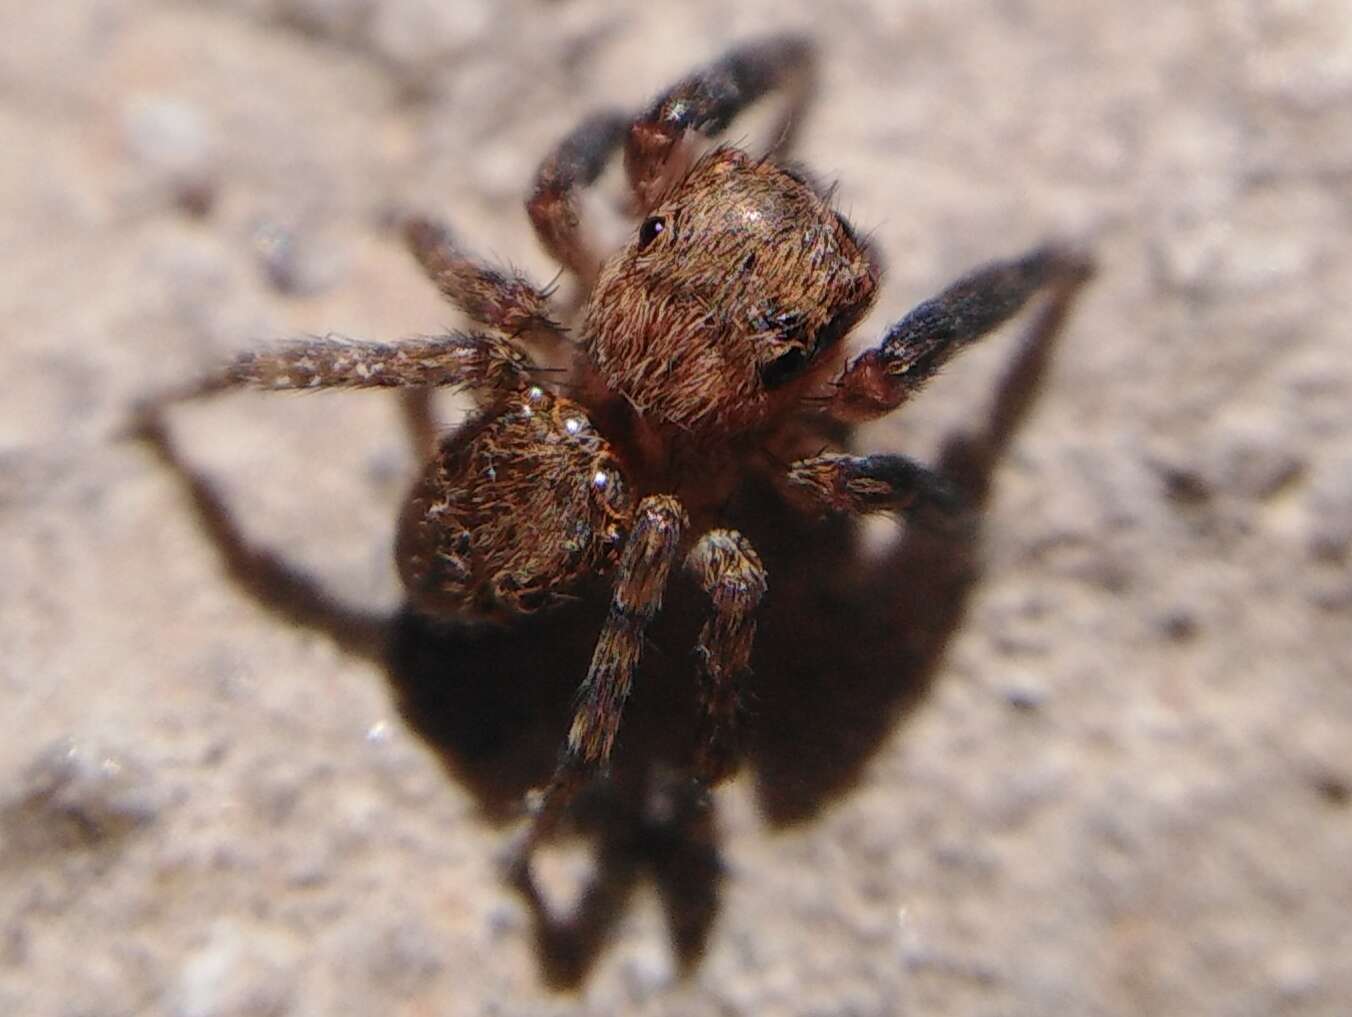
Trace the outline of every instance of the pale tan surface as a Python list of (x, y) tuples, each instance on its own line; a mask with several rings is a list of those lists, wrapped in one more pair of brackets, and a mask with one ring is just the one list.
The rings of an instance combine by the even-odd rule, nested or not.
[[(1352, 360), (1348, 348), (1352, 244), (1352, 12), (1345, 3), (781, 2), (650, 4), (303, 0), (7, 2), (0, 37), (0, 1012), (11, 1015), (226, 1014), (1345, 1014), (1352, 998), (1352, 576)], [(987, 571), (932, 694), (871, 760), (864, 781), (809, 825), (767, 831), (744, 782), (719, 792), (725, 892), (703, 965), (679, 978), (656, 901), (640, 892), (583, 988), (571, 996), (543, 990), (522, 909), (493, 874), (503, 830), (487, 825), (395, 715), (377, 670), (261, 611), (227, 582), (175, 486), (142, 450), (110, 440), (129, 401), (258, 340), (304, 330), (387, 337), (444, 326), (451, 317), (381, 224), (392, 206), (439, 208), (475, 246), (550, 277), (519, 204), (535, 160), (579, 115), (606, 100), (632, 105), (733, 40), (787, 24), (813, 27), (822, 46), (822, 97), (802, 149), (888, 256), (890, 276), (861, 341), (968, 266), (1055, 233), (1093, 237), (1103, 272), (1077, 314), (1040, 403), (998, 476), (986, 532)], [(408, 462), (387, 398), (231, 399), (175, 418), (193, 460), (220, 477), (251, 533), (290, 552), (349, 602), (386, 609), (399, 599), (387, 549)], [(957, 365), (875, 442), (922, 455), (979, 409), (1010, 343), (999, 336)], [(261, 271), (260, 237), (293, 229), (298, 296), (279, 293)], [(199, 221), (175, 209), (174, 188), (207, 173), (217, 204)]]

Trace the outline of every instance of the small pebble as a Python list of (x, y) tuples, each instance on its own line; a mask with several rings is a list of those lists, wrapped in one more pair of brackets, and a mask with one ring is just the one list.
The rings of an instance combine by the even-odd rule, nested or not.
[(1292, 446), (1293, 437), (1272, 423), (1249, 423), (1236, 426), (1226, 432), (1213, 450), (1213, 469), (1225, 489), (1242, 497), (1261, 499), (1270, 498), (1299, 475), (1304, 466), (1302, 458)]
[(253, 235), (253, 245), (266, 278), (277, 291), (288, 296), (311, 296), (331, 289), (339, 282), (345, 271), (345, 259), (337, 245), (325, 241), (313, 232), (273, 222), (265, 222), (257, 226)]
[(1199, 624), (1194, 614), (1186, 608), (1179, 608), (1170, 609), (1157, 621), (1158, 628), (1165, 639), (1171, 642), (1178, 643), (1188, 642), (1194, 639), (1199, 632)]
[(93, 847), (112, 841), (155, 820), (164, 806), (164, 797), (146, 768), (124, 752), (82, 741), (63, 740), (43, 750), (25, 771), (7, 804), (0, 805), (0, 825), (13, 826), (14, 842), (37, 854), (50, 850), (74, 850)]
[(195, 106), (178, 99), (165, 96), (142, 96), (132, 101), (124, 113), (123, 132), (128, 148), (170, 200), (190, 214), (199, 216), (208, 213), (214, 201), (216, 187), (212, 163), (212, 141), (205, 117)]
[(293, 970), (298, 960), (296, 946), (289, 938), (272, 931), (246, 927), (234, 920), (220, 920), (213, 926), (205, 944), (189, 954), (169, 992), (166, 1011), (174, 1017), (262, 1017), (288, 1013), (291, 1003)]

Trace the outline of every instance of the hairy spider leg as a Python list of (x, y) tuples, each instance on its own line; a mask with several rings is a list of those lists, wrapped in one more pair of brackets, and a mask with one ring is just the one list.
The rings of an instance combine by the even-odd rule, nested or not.
[(1032, 297), (1045, 292), (1051, 301), (1066, 310), (1093, 270), (1089, 257), (1071, 248), (1046, 244), (1012, 260), (992, 262), (971, 272), (930, 300), (925, 301), (888, 329), (879, 345), (855, 357), (838, 378), (835, 392), (826, 409), (834, 418), (852, 423), (872, 419), (890, 412), (923, 387), (953, 355), (1016, 315)]
[(450, 333), (445, 335), (413, 338), (391, 343), (364, 341), (331, 336), (296, 339), (240, 354), (223, 368), (182, 389), (169, 392), (143, 407), (143, 411), (239, 388), (252, 388), (272, 391), (365, 388), (464, 387), (488, 403), (529, 386), (532, 363), (527, 354), (508, 339), (479, 333)]
[[(515, 341), (553, 361), (569, 360), (567, 333), (554, 318), (548, 292), (520, 273), (504, 270), (473, 257), (459, 248), (448, 225), (429, 216), (410, 216), (403, 224), (404, 242), (425, 273), (447, 299), (474, 322)], [(424, 459), (435, 451), (439, 431), (433, 418), (430, 387), (409, 387), (400, 392), (402, 413), (417, 459)]]
[(587, 676), (579, 688), (577, 705), (560, 762), (522, 837), (513, 845), (508, 860), (510, 873), (517, 882), (529, 881), (529, 861), (536, 846), (550, 833), (578, 790), (608, 762), (641, 653), (644, 631), (661, 606), (662, 597), (689, 521), (685, 510), (674, 497), (654, 494), (640, 501), (620, 561), (609, 612), (597, 642)]
[(714, 137), (726, 130), (730, 123), (751, 104), (774, 90), (786, 93), (787, 105), (773, 135), (772, 152), (788, 151), (815, 90), (815, 52), (810, 40), (798, 35), (779, 35), (738, 46), (684, 78), (661, 94), (631, 125), (625, 147), (625, 169), (634, 194), (637, 214), (643, 215), (655, 206), (669, 186), (686, 168), (679, 159), (672, 159), (679, 142), (690, 129)]
[(800, 506), (823, 513), (864, 514), (878, 512), (892, 512), (915, 516), (930, 508), (945, 516), (954, 515), (962, 505), (958, 493), (944, 477), (905, 456), (893, 454), (854, 456), (836, 453), (828, 453), (792, 462), (787, 475), (789, 493)]
[(385, 387), (400, 390), (401, 406), (416, 458), (424, 459), (435, 449), (436, 437), (427, 394), (435, 387), (461, 387), (472, 391), (481, 404), (496, 402), (530, 384), (531, 359), (508, 338), (474, 333), (451, 333), (443, 336), (413, 338), (396, 343), (361, 341), (331, 336), (299, 339), (240, 354), (231, 363), (189, 385), (142, 402), (135, 410), (137, 432), (157, 426), (163, 410), (175, 403), (207, 397), (233, 389), (252, 388), (274, 391)]
[(505, 336), (533, 345), (547, 348), (566, 341), (564, 330), (554, 318), (547, 292), (519, 273), (501, 270), (469, 255), (460, 249), (447, 225), (430, 217), (410, 217), (403, 226), (407, 246), (427, 275), (444, 295), (473, 321)]
[(774, 150), (787, 151), (813, 93), (816, 59), (810, 42), (803, 37), (786, 35), (741, 45), (664, 91), (636, 120), (614, 108), (592, 114), (567, 135), (540, 164), (526, 208), (544, 249), (590, 290), (603, 260), (585, 238), (579, 205), (580, 192), (595, 183), (617, 148), (624, 142), (626, 171), (635, 196), (635, 214), (644, 215), (684, 166), (668, 164), (675, 148), (688, 129), (712, 136), (722, 132), (743, 109), (769, 92), (779, 90), (788, 94), (787, 107), (775, 130)]
[(550, 255), (580, 280), (585, 290), (589, 290), (600, 268), (601, 258), (584, 236), (579, 207), (580, 192), (594, 183), (623, 139), (629, 120), (628, 114), (612, 109), (593, 114), (572, 130), (540, 164), (526, 208), (541, 244)]
[(702, 788), (712, 787), (733, 772), (738, 756), (743, 718), (739, 693), (750, 673), (750, 656), (756, 630), (754, 614), (767, 589), (766, 571), (750, 541), (733, 529), (715, 529), (704, 534), (691, 549), (684, 565), (711, 601), (711, 612), (699, 635), (696, 651), (698, 662), (698, 692), (702, 723), (701, 740), (695, 756), (695, 779)]

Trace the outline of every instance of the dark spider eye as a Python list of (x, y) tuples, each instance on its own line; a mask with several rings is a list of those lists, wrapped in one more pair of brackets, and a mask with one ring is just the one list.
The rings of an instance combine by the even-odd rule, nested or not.
[(807, 350), (800, 347), (793, 347), (761, 368), (761, 378), (767, 388), (774, 389), (790, 381), (808, 365), (810, 358)]
[(658, 215), (645, 220), (640, 227), (638, 242), (638, 251), (643, 252), (666, 228), (666, 220)]

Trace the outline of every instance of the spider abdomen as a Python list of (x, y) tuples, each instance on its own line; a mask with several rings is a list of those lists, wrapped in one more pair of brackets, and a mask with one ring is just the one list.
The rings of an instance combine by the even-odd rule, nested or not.
[(502, 620), (553, 606), (583, 577), (607, 571), (615, 564), (634, 504), (613, 448), (595, 429), (582, 406), (534, 386), (515, 395), (444, 440), (407, 499), (400, 523), (396, 554), (403, 581), (415, 606), (436, 616)]

